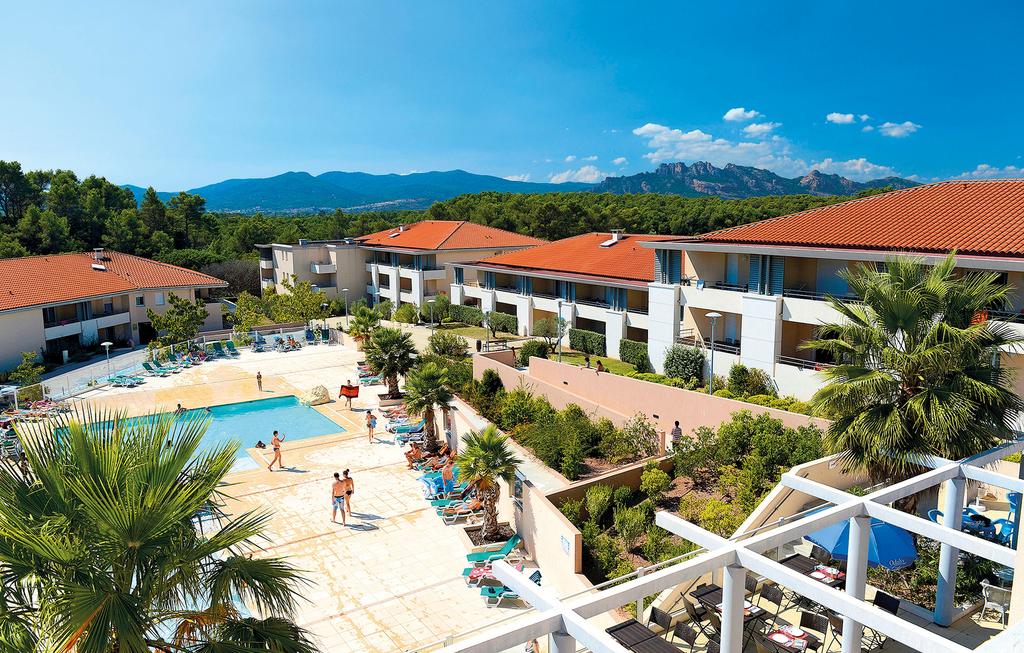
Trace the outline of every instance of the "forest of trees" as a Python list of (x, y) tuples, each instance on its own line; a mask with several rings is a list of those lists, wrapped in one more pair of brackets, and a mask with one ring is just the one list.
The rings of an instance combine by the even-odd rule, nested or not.
[(23, 171), (19, 163), (0, 161), (0, 258), (87, 250), (100, 246), (212, 273), (231, 282), (230, 294), (245, 290), (260, 293), (254, 244), (272, 242), (295, 243), (299, 238), (328, 239), (351, 237), (426, 218), (471, 221), (552, 240), (591, 231), (624, 230), (635, 233), (690, 235), (838, 202), (849, 198), (797, 195), (728, 200), (655, 194), (623, 195), (588, 193), (519, 194), (488, 192), (458, 197), (436, 203), (425, 211), (372, 212), (346, 213), (340, 210), (305, 216), (272, 216), (260, 214), (221, 214), (206, 211), (204, 198), (182, 192), (164, 204), (151, 187), (138, 205), (132, 192), (93, 175), (81, 180), (71, 170)]

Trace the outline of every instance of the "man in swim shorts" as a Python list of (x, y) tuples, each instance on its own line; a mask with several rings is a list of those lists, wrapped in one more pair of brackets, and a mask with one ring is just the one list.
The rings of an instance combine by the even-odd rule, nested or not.
[(346, 526), (346, 500), (346, 483), (340, 479), (340, 473), (334, 472), (334, 480), (332, 484), (332, 522), (336, 524), (336, 517), (339, 510), (341, 511), (342, 520), (342, 524)]

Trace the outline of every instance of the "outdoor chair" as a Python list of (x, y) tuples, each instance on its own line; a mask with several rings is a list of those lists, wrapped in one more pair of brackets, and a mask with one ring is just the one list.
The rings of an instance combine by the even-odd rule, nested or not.
[(721, 619), (719, 615), (716, 611), (709, 611), (708, 615), (711, 627), (716, 634), (720, 635), (723, 629)]
[(753, 639), (756, 653), (777, 653), (774, 646), (770, 648), (766, 646), (763, 642), (764, 640), (759, 635)]
[[(900, 599), (882, 591), (876, 591), (875, 595), (872, 600), (873, 605), (895, 616), (898, 612), (901, 603)], [(869, 648), (882, 648), (887, 640), (887, 636), (869, 627), (864, 626), (864, 639)]]
[(999, 528), (995, 535), (995, 540), (999, 543), (1007, 546), (1011, 546), (1014, 532), (1014, 523), (1007, 519), (998, 519), (993, 521), (993, 526)]
[(995, 611), (1000, 613), (1000, 624), (1005, 627), (1009, 609), (1010, 597), (1010, 589), (990, 585), (987, 580), (981, 581), (982, 594), (984, 602), (982, 609), (978, 612), (979, 620), (984, 617), (984, 614), (989, 611)]
[(1008, 500), (1010, 507), (1008, 518), (1011, 521), (1015, 521), (1015, 516), (1019, 506), (1022, 494), (1018, 492), (1012, 492), (1008, 494)]
[(758, 579), (754, 576), (747, 574), (744, 581), (746, 594), (753, 595), (757, 593)]
[(689, 644), (691, 653), (692, 653), (698, 636), (698, 632), (684, 622), (678, 622), (674, 628), (669, 639), (670, 643), (674, 639), (681, 640)]
[(824, 565), (828, 565), (831, 560), (831, 554), (825, 549), (817, 545), (812, 545), (810, 557), (816, 561)]
[[(778, 620), (779, 615), (782, 611), (782, 607), (786, 600), (782, 589), (776, 585), (763, 585), (758, 596), (757, 604), (764, 609), (761, 605), (762, 600), (775, 604), (776, 608), (773, 614), (774, 620)], [(770, 612), (766, 608), (765, 612)]]
[(670, 614), (656, 607), (651, 606), (650, 613), (647, 624), (650, 628), (650, 624), (654, 623), (662, 629), (664, 635), (667, 639), (670, 631), (672, 619)]
[(703, 623), (707, 618), (707, 609), (702, 606), (696, 607), (688, 599), (681, 595), (685, 610), (690, 620), (706, 637), (710, 638), (713, 635)]
[(942, 525), (943, 514), (940, 510), (934, 509), (930, 509), (927, 514), (928, 518), (935, 523)]
[(707, 643), (705, 653), (720, 653), (720, 643), (716, 640), (710, 638)]
[(819, 649), (825, 641), (827, 636), (829, 626), (829, 622), (826, 616), (819, 614), (808, 612), (801, 612), (800, 627), (803, 630), (810, 631), (819, 637), (819, 644), (815, 647), (809, 647), (815, 650)]
[(229, 340), (224, 342), (228, 352), (229, 353), (234, 356), (241, 356), (237, 349), (233, 341)]

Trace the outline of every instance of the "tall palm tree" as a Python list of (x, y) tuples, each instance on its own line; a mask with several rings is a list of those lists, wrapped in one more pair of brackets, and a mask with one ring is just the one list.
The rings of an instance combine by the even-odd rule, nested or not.
[[(278, 558), (252, 558), (253, 540), (262, 536), (268, 515), (250, 511), (232, 518), (219, 513), (220, 487), (236, 456), (237, 442), (199, 451), (200, 442), (209, 425), (208, 418), (160, 416), (125, 422), (124, 415), (86, 411), (55, 418), (55, 423), (24, 424), (18, 431), (32, 474), (25, 475), (6, 459), (0, 465), (0, 536), (0, 650), (35, 651), (74, 651), (78, 653), (171, 653), (285, 651), (303, 653), (316, 651), (303, 630), (288, 619), (299, 598), (295, 587), (303, 581), (292, 566)], [(247, 616), (239, 599), (264, 617)]]
[(454, 396), (450, 388), (446, 368), (441, 367), (434, 362), (427, 362), (409, 373), (406, 380), (404, 402), (409, 414), (422, 416), (425, 422), (425, 445), (427, 450), (433, 452), (438, 449), (435, 420), (435, 407), (440, 406), (447, 415), (447, 408)]
[(417, 353), (410, 334), (394, 328), (378, 328), (373, 332), (368, 341), (364, 346), (364, 352), (367, 364), (374, 373), (385, 378), (388, 386), (388, 394), (391, 399), (400, 397), (399, 386), (399, 377), (408, 373), (415, 364), (415, 357)]
[(477, 491), (484, 509), (483, 526), (483, 534), (486, 539), (493, 540), (499, 536), (497, 506), (500, 488), (498, 482), (500, 478), (511, 484), (514, 480), (516, 467), (524, 462), (517, 458), (508, 443), (507, 436), (500, 433), (494, 425), (489, 425), (480, 431), (471, 431), (463, 437), (464, 448), (458, 459), (460, 481), (465, 481), (473, 485)]
[(360, 306), (353, 312), (349, 330), (350, 336), (360, 345), (365, 342), (380, 325), (380, 315), (378, 311), (365, 306)]
[(1009, 289), (995, 274), (956, 271), (954, 254), (933, 266), (909, 257), (891, 258), (883, 271), (861, 265), (842, 274), (861, 303), (828, 299), (843, 318), (841, 322), (820, 327), (818, 338), (801, 346), (829, 352), (839, 364), (822, 370), (827, 382), (815, 395), (811, 405), (832, 419), (825, 444), (852, 468), (866, 470), (875, 480), (905, 476), (913, 470), (915, 458), (926, 453), (956, 460), (993, 446), (1012, 435), (1011, 425), (1024, 404), (1011, 388), (1008, 371), (998, 367), (999, 349), (1014, 349), (1024, 342), (1007, 324), (988, 320), (987, 311), (1006, 305)]

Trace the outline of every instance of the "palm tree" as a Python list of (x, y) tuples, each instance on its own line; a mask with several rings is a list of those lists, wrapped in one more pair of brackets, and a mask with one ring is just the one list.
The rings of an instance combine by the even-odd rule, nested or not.
[(409, 414), (422, 416), (425, 422), (425, 446), (428, 451), (433, 452), (438, 449), (435, 421), (435, 406), (440, 406), (447, 415), (447, 408), (454, 396), (450, 388), (446, 368), (442, 368), (434, 362), (428, 362), (410, 372), (406, 380), (404, 402)]
[(821, 327), (817, 339), (803, 343), (802, 348), (828, 351), (839, 364), (822, 370), (827, 382), (813, 397), (812, 406), (833, 420), (828, 430), (826, 445), (833, 453), (841, 453), (847, 467), (866, 470), (877, 481), (905, 476), (913, 471), (915, 458), (925, 453), (956, 460), (993, 446), (1012, 435), (1011, 426), (1024, 403), (1012, 390), (1008, 371), (998, 367), (999, 349), (1014, 349), (1023, 342), (1006, 323), (989, 321), (987, 311), (1006, 305), (1009, 288), (995, 274), (957, 271), (953, 254), (932, 267), (910, 257), (890, 258), (884, 271), (861, 265), (842, 274), (861, 301), (847, 303), (834, 298), (828, 299), (844, 320)]
[(353, 312), (348, 334), (360, 345), (365, 342), (380, 325), (380, 314), (375, 310), (364, 306), (360, 306)]
[(367, 364), (374, 373), (385, 378), (387, 382), (389, 398), (396, 398), (400, 397), (398, 377), (411, 371), (415, 363), (416, 350), (410, 334), (394, 328), (376, 328), (363, 348)]
[[(266, 513), (247, 512), (232, 518), (219, 513), (221, 483), (234, 461), (238, 445), (232, 442), (200, 451), (199, 444), (208, 427), (208, 418), (158, 415), (127, 423), (123, 415), (85, 411), (55, 418), (55, 423), (24, 424), (18, 431), (32, 474), (23, 476), (17, 465), (5, 460), (0, 465), (0, 539), (0, 650), (75, 651), (79, 653), (122, 653), (152, 651), (167, 653), (286, 651), (304, 653), (316, 650), (304, 631), (287, 618), (299, 599), (295, 586), (303, 581), (293, 567), (279, 558), (250, 558), (269, 518)], [(267, 618), (249, 617), (240, 608), (240, 600)]]
[(460, 481), (465, 481), (475, 487), (484, 509), (483, 526), (484, 539), (493, 540), (499, 538), (497, 506), (500, 488), (497, 480), (501, 479), (509, 483), (513, 482), (517, 466), (523, 462), (517, 458), (509, 445), (507, 436), (500, 433), (494, 425), (489, 425), (482, 430), (469, 432), (463, 437), (464, 448), (458, 459)]

